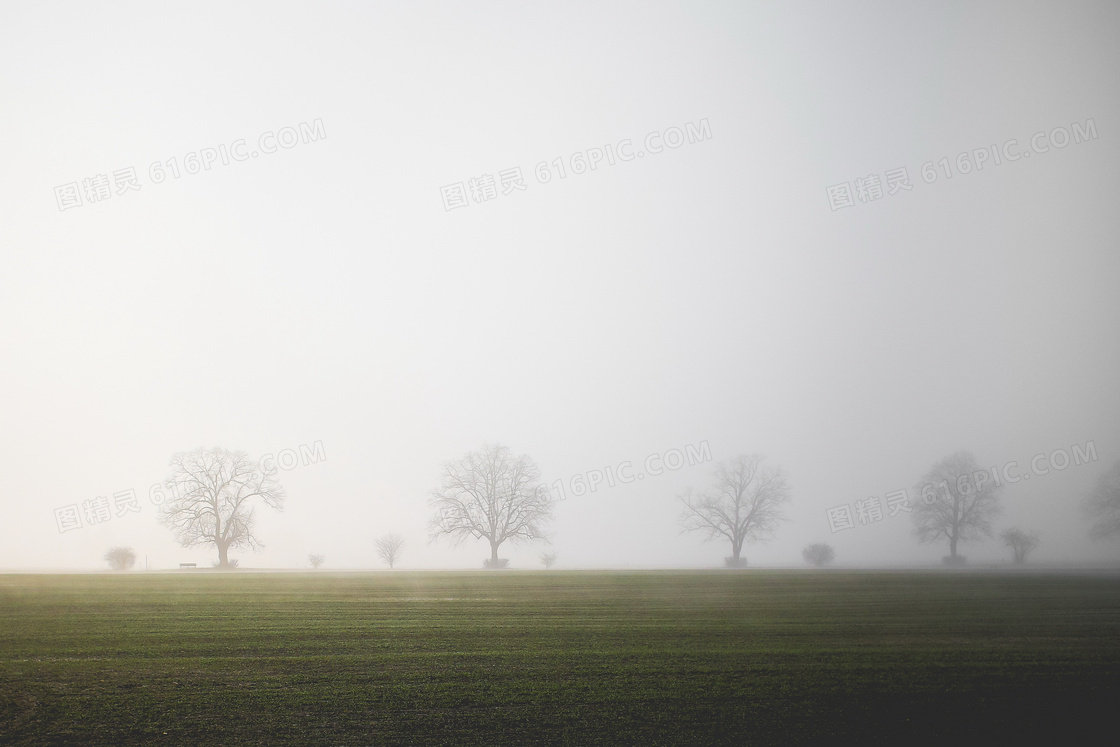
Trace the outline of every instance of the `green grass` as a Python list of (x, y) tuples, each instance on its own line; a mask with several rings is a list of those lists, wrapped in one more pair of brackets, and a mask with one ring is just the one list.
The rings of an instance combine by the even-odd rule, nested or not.
[(1068, 743), (1087, 743), (1094, 727), (1111, 727), (1120, 686), (1120, 577), (1106, 576), (746, 571), (742, 572), (551, 572), (311, 574), (244, 573), (0, 576), (0, 744), (312, 744), (585, 745), (868, 743), (994, 744), (1064, 734)]

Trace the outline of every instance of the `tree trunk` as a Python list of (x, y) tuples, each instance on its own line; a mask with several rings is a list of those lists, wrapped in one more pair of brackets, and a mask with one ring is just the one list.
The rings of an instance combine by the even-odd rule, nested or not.
[(217, 542), (217, 547), (219, 555), (219, 568), (224, 569), (229, 567), (228, 554), (228, 543)]
[(957, 557), (957, 537), (953, 535), (950, 539), (950, 551), (951, 549), (950, 557), (955, 560)]
[(741, 558), (741, 553), (745, 538), (740, 537), (736, 538), (732, 538), (732, 555), (725, 559), (725, 566), (729, 568), (740, 568), (745, 566), (745, 562)]
[(498, 548), (501, 542), (496, 543), (492, 540), (490, 541), (491, 549), (491, 563), (493, 567), (497, 567), (498, 557)]

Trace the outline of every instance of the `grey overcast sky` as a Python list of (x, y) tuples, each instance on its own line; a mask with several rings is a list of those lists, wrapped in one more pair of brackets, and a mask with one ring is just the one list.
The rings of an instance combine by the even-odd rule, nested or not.
[[(443, 463), (494, 441), (531, 456), (564, 500), (557, 509), (551, 546), (562, 567), (720, 566), (729, 547), (680, 532), (678, 493), (708, 486), (715, 461), (758, 452), (790, 476), (789, 520), (771, 542), (746, 548), (750, 565), (799, 565), (806, 543), (831, 542), (841, 565), (937, 564), (948, 548), (916, 543), (908, 514), (886, 515), (886, 494), (913, 487), (934, 462), (960, 449), (1020, 480), (1005, 487), (998, 526), (1039, 530), (1038, 562), (1096, 562), (1117, 557), (1117, 546), (1088, 543), (1078, 503), (1100, 474), (1120, 458), (1120, 209), (1120, 88), (1120, 4), (1100, 3), (727, 2), (635, 3), (1, 3), (0, 9), (0, 568), (101, 568), (108, 547), (129, 544), (153, 569), (214, 560), (214, 550), (179, 548), (148, 497), (175, 452), (213, 446), (304, 459), (280, 474), (289, 495), (283, 513), (260, 511), (263, 552), (234, 552), (244, 567), (306, 567), (308, 552), (324, 553), (331, 568), (379, 567), (372, 539), (393, 529), (405, 535), (404, 567), (479, 568), (485, 544), (427, 543), (428, 498)], [(643, 478), (575, 496), (573, 477), (626, 462)], [(139, 510), (90, 523), (82, 502), (134, 489)], [(1004, 562), (1008, 550), (993, 541), (961, 548), (974, 561)], [(515, 567), (537, 567), (542, 544), (502, 548)], [(879, 497), (884, 517), (860, 524), (854, 502)], [(833, 532), (827, 509), (848, 505), (855, 526)], [(60, 532), (58, 509), (76, 506), (83, 525)], [(690, 449), (712, 460), (660, 469)]]

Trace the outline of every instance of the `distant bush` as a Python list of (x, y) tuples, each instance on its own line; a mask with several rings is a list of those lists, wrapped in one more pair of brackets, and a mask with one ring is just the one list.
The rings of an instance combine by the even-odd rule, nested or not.
[(109, 564), (111, 569), (115, 571), (121, 571), (129, 569), (135, 564), (136, 556), (131, 547), (116, 547), (111, 549), (105, 554), (104, 558)]
[(401, 535), (395, 532), (390, 532), (375, 540), (375, 544), (378, 556), (393, 569), (400, 558), (403, 551), (405, 540)]
[(1001, 534), (1001, 538), (1007, 546), (1013, 550), (1013, 558), (1015, 564), (1023, 564), (1028, 554), (1035, 549), (1039, 543), (1039, 538), (1036, 532), (1027, 532), (1017, 529), (1009, 529)]
[(802, 552), (803, 558), (808, 562), (816, 567), (820, 567), (829, 563), (834, 559), (835, 553), (833, 549), (830, 545), (822, 543), (808, 545)]
[(308, 557), (309, 561), (313, 567), (313, 568), (318, 569), (325, 561), (325, 556), (321, 554), (310, 554)]
[(504, 569), (508, 567), (509, 561), (508, 559), (499, 559), (493, 560), (488, 558), (484, 560), (484, 568), (489, 569)]
[(539, 557), (542, 563), (546, 569), (549, 569), (555, 564), (557, 557), (556, 553), (544, 553)]
[(730, 568), (743, 568), (747, 567), (747, 560), (744, 558), (737, 558), (729, 556), (724, 559), (725, 567)]

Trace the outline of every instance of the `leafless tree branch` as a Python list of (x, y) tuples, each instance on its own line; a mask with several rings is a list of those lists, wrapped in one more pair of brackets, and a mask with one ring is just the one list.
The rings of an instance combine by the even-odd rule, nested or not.
[(1094, 488), (1086, 498), (1083, 507), (1086, 515), (1093, 523), (1089, 535), (1094, 539), (1106, 539), (1120, 534), (1120, 461), (1117, 461), (1108, 471), (1101, 475)]

